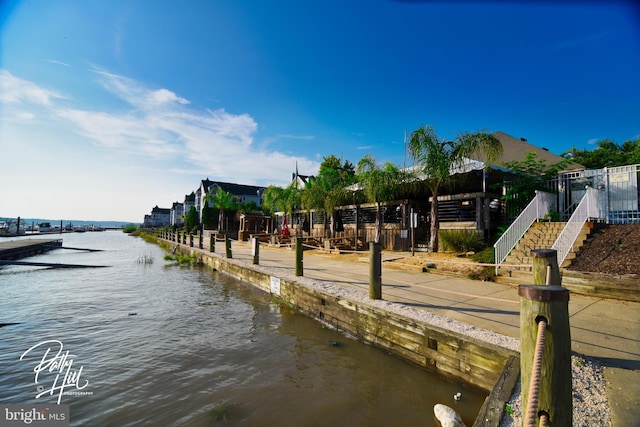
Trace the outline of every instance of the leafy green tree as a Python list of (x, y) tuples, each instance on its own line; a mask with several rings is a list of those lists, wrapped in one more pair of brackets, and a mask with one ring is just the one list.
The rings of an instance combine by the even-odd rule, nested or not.
[(424, 176), (424, 180), (432, 196), (430, 238), (430, 250), (436, 253), (438, 249), (438, 232), (439, 228), (438, 213), (438, 197), (442, 188), (451, 183), (453, 179), (450, 173), (450, 169), (464, 162), (464, 158), (473, 156), (477, 154), (483, 154), (487, 162), (495, 161), (502, 154), (502, 145), (499, 140), (492, 135), (482, 132), (465, 132), (460, 134), (452, 141), (439, 138), (431, 126), (424, 127), (422, 124), (418, 129), (412, 132), (409, 141), (409, 152)]
[(505, 177), (504, 182), (506, 189), (503, 199), (507, 205), (507, 217), (513, 217), (519, 214), (533, 198), (538, 190), (550, 192), (548, 183), (561, 171), (567, 168), (575, 160), (571, 159), (566, 159), (551, 165), (547, 165), (543, 159), (538, 158), (535, 152), (526, 153), (525, 159), (521, 161), (505, 162), (505, 167), (511, 171)]
[(263, 209), (271, 215), (277, 211), (282, 211), (286, 214), (292, 214), (296, 207), (300, 207), (302, 203), (302, 189), (298, 188), (297, 183), (294, 182), (285, 188), (271, 185), (266, 188), (263, 194)]
[(363, 193), (368, 201), (376, 204), (376, 215), (374, 240), (377, 244), (380, 240), (382, 225), (382, 216), (381, 203), (392, 200), (398, 193), (402, 185), (405, 180), (402, 172), (397, 166), (392, 163), (388, 162), (383, 165), (379, 165), (371, 154), (367, 154), (358, 162), (356, 170), (358, 183), (361, 185)]
[(206, 202), (202, 208), (202, 224), (208, 228), (215, 228), (216, 224), (216, 215), (217, 213), (215, 208), (209, 206)]
[(255, 201), (252, 200), (242, 204), (239, 208), (240, 211), (247, 213), (253, 213), (260, 212), (260, 210), (257, 205)]
[(629, 140), (620, 145), (609, 139), (604, 139), (597, 142), (597, 147), (592, 150), (572, 148), (563, 155), (574, 162), (589, 168), (601, 169), (599, 168), (640, 164), (640, 135), (634, 140)]
[(184, 223), (186, 231), (191, 232), (195, 230), (199, 227), (199, 218), (198, 213), (195, 207), (193, 206), (192, 205), (185, 219), (185, 223)]
[(236, 204), (233, 197), (231, 193), (225, 191), (219, 188), (215, 194), (207, 194), (205, 198), (206, 202), (210, 202), (219, 210), (218, 225), (218, 229), (222, 231), (225, 227), (225, 212), (236, 208)]
[(319, 169), (318, 175), (306, 185), (301, 197), (302, 204), (306, 210), (315, 209), (324, 211), (324, 235), (327, 236), (327, 217), (334, 215), (335, 208), (350, 201), (352, 192), (346, 188), (355, 182), (355, 167), (347, 159), (344, 163), (334, 155), (324, 157)]
[(278, 205), (282, 203), (282, 196), (283, 188), (277, 186), (271, 185), (264, 189), (263, 196), (263, 200), (262, 207), (263, 211), (267, 214), (273, 215), (276, 211), (281, 210)]

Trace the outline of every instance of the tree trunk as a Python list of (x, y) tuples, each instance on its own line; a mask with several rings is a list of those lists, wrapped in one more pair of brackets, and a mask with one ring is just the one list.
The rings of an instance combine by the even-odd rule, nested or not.
[(430, 248), (431, 252), (438, 252), (438, 232), (439, 228), (438, 215), (438, 195), (435, 191), (432, 196), (431, 212), (430, 241)]
[(375, 230), (374, 241), (375, 243), (379, 243), (381, 234), (381, 227), (382, 223), (381, 218), (381, 207), (380, 202), (377, 202), (376, 207), (376, 211)]
[(334, 213), (332, 210), (331, 212), (327, 214), (329, 218), (329, 237), (331, 238), (335, 237), (335, 222)]
[(325, 210), (323, 217), (323, 236), (326, 238), (332, 237), (329, 234), (328, 226), (327, 215), (326, 211)]

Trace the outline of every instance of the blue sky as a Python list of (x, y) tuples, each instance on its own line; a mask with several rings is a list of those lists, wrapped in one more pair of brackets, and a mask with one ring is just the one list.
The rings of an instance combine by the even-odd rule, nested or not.
[(181, 201), (203, 178), (254, 185), (286, 185), (297, 162), (301, 174), (314, 174), (324, 156), (334, 154), (355, 163), (368, 152), (380, 160), (404, 165), (404, 133), (430, 123), (441, 137), (453, 137), (462, 131), (502, 131), (559, 154), (573, 147), (592, 148), (597, 140), (609, 137), (619, 143), (640, 135), (640, 8), (631, 2), (522, 2), (350, 1), (116, 0), (0, 0), (0, 215), (68, 219), (140, 221), (154, 206), (169, 207), (173, 201)]

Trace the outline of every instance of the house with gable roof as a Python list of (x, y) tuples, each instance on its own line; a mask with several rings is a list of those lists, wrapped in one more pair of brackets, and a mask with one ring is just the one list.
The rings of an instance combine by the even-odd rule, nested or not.
[[(217, 181), (212, 181), (208, 179), (201, 180), (198, 189), (194, 192), (195, 204), (201, 222), (202, 220), (202, 209), (206, 201), (206, 195), (215, 195), (219, 188), (231, 194), (236, 203), (247, 203), (253, 201), (257, 206), (261, 206), (263, 201), (262, 194), (265, 187), (232, 183)], [(208, 206), (213, 207), (212, 203), (208, 202)]]
[(164, 227), (170, 225), (170, 208), (160, 208), (156, 205), (152, 210), (150, 215), (144, 215), (143, 227), (153, 228), (154, 227)]

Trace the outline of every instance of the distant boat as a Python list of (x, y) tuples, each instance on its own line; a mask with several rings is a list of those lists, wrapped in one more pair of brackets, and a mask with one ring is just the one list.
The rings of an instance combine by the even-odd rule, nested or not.
[(38, 231), (41, 232), (47, 232), (51, 231), (51, 226), (50, 222), (45, 222), (38, 224)]
[(21, 224), (18, 230), (18, 222), (10, 220), (7, 222), (0, 222), (0, 235), (7, 236), (13, 236), (25, 234), (26, 230)]

